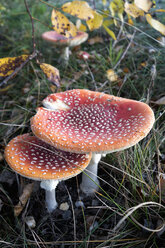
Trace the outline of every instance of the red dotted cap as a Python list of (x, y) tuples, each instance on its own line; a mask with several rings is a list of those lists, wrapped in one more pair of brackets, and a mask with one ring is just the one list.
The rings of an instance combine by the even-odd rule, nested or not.
[(89, 163), (91, 158), (91, 154), (77, 154), (58, 150), (54, 147), (51, 146), (40, 140), (36, 137), (29, 134), (25, 134), (17, 137), (11, 140), (5, 149), (5, 158), (10, 167), (15, 171), (23, 176), (34, 179), (38, 180), (42, 180), (42, 179), (46, 180), (51, 179), (64, 180), (72, 177), (82, 172), (86, 168)]
[(102, 93), (85, 90), (77, 89), (50, 95), (43, 101), (44, 106), (48, 107), (52, 106), (57, 110), (52, 110), (45, 108), (38, 108), (37, 114), (31, 119), (31, 126), (34, 134), (41, 139), (50, 144), (60, 149), (73, 152), (80, 153), (86, 152), (107, 153), (122, 150), (134, 145), (146, 136), (152, 127), (155, 119), (153, 112), (147, 104), (136, 101), (113, 96)]
[(88, 34), (84, 32), (80, 31), (78, 31), (77, 35), (75, 37), (67, 38), (63, 35), (60, 34), (55, 31), (47, 31), (49, 32), (45, 32), (42, 34), (42, 38), (47, 41), (58, 46), (67, 46), (72, 47), (77, 46), (86, 41), (88, 37)]

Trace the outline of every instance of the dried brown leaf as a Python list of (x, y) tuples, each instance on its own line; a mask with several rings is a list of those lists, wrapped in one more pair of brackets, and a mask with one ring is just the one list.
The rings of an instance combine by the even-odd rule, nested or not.
[(28, 184), (24, 187), (22, 195), (19, 197), (19, 201), (17, 205), (14, 208), (14, 212), (15, 216), (19, 216), (22, 211), (24, 208), (28, 200), (29, 199), (32, 192), (34, 183), (29, 183), (31, 184)]

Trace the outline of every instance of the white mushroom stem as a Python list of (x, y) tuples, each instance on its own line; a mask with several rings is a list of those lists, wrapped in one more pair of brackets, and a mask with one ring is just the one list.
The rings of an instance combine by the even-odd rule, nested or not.
[(98, 164), (100, 160), (102, 155), (101, 154), (97, 154), (93, 153), (92, 156), (92, 158), (89, 164), (85, 170), (83, 171), (86, 172), (82, 174), (82, 182), (80, 186), (81, 190), (86, 194), (88, 195), (92, 194), (96, 191), (98, 190), (99, 186), (99, 181), (97, 177), (98, 168)]
[(41, 188), (45, 189), (46, 206), (49, 213), (50, 213), (55, 209), (56, 209), (58, 205), (56, 199), (55, 191), (56, 187), (59, 182), (58, 180), (53, 180), (53, 179), (51, 180), (45, 180), (41, 181), (41, 185), (40, 183)]
[(70, 50), (69, 47), (70, 46), (65, 46), (67, 47), (62, 48), (61, 52), (61, 56), (60, 59), (66, 63), (68, 63)]

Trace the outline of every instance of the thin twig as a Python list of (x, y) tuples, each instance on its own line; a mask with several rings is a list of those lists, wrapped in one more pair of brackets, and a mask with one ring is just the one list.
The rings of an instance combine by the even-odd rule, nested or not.
[(116, 39), (113, 44), (112, 49), (114, 49), (116, 45), (121, 39), (120, 38), (123, 32), (123, 30), (124, 22), (121, 22), (120, 30), (119, 31)]
[(126, 81), (127, 83), (127, 80), (129, 76), (130, 75), (125, 75), (122, 83), (118, 91), (117, 96), (119, 96), (121, 91), (121, 90), (125, 84)]
[(34, 26), (34, 22), (31, 14), (29, 8), (27, 4), (27, 1), (25, 0), (24, 1), (26, 9), (31, 21), (32, 29), (32, 37), (33, 49), (33, 53), (35, 53), (36, 49), (35, 36), (34, 35), (35, 31)]
[(19, 124), (13, 124), (0, 122), (0, 125), (11, 126), (23, 127), (27, 127), (28, 126), (23, 124), (17, 125)]
[(136, 30), (134, 30), (134, 32), (127, 47), (126, 49), (119, 60), (116, 64), (113, 69), (115, 70), (124, 58), (126, 55), (132, 43), (135, 36)]
[(52, 30), (53, 29), (52, 26), (46, 24), (37, 18), (36, 17), (32, 17), (32, 19), (39, 22), (43, 25), (47, 27)]
[(39, 0), (40, 2), (52, 8), (58, 9), (60, 8), (57, 8), (54, 6), (42, 0)]

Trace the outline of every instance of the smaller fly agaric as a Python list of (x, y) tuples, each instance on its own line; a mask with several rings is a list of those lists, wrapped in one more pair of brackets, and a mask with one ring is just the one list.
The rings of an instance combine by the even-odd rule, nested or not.
[(49, 95), (43, 102), (44, 108), (38, 108), (37, 113), (31, 120), (32, 131), (36, 136), (59, 149), (77, 153), (83, 153), (92, 152), (92, 158), (87, 168), (83, 174), (81, 187), (82, 191), (88, 194), (93, 193), (98, 187), (97, 173), (98, 167), (98, 163), (102, 155), (105, 154), (126, 149), (136, 144), (148, 134), (152, 127), (155, 119), (152, 109), (145, 103), (97, 92), (86, 90), (75, 89), (73, 90), (63, 92)]
[(78, 31), (76, 36), (75, 37), (67, 38), (63, 35), (60, 34), (55, 31), (47, 31), (42, 34), (42, 38), (46, 41), (54, 45), (55, 46), (60, 47), (62, 48), (61, 57), (63, 60), (67, 62), (69, 58), (69, 49), (70, 47), (74, 47), (79, 45), (86, 41), (88, 38), (88, 34), (86, 32)]
[(16, 172), (25, 177), (32, 179), (41, 181), (41, 188), (44, 188), (46, 193), (46, 205), (49, 212), (51, 212), (57, 207), (57, 203), (55, 193), (55, 189), (57, 185), (61, 180), (65, 180), (75, 176), (82, 172), (87, 166), (91, 158), (91, 154), (77, 154), (58, 150), (50, 145), (40, 140), (36, 137), (29, 134), (25, 134), (16, 137), (9, 142), (5, 149), (5, 158), (10, 167)]

